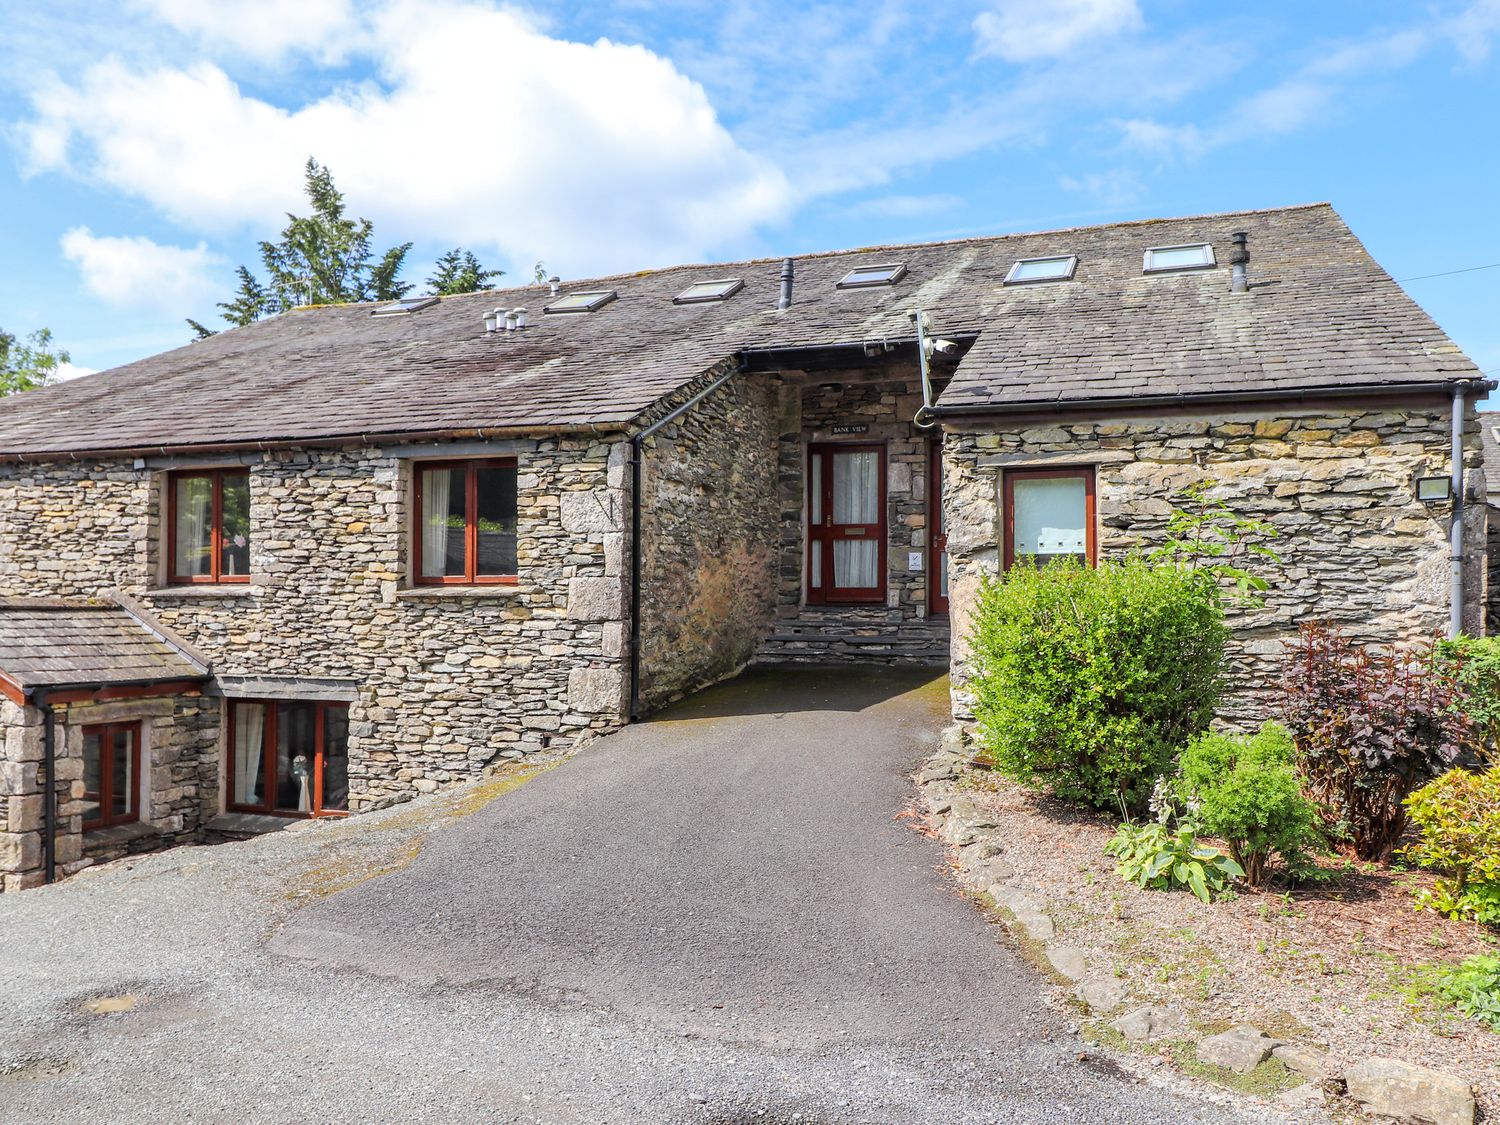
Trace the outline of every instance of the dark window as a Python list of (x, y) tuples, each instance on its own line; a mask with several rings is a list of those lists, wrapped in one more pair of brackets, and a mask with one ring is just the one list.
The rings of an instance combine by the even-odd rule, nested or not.
[(140, 763), (140, 724), (131, 722), (89, 726), (83, 727), (84, 791), (83, 826), (85, 830), (136, 821), (139, 817)]
[(228, 807), (233, 810), (297, 816), (343, 815), (348, 810), (348, 704), (305, 701), (238, 701), (233, 701), (228, 765), (229, 793)]
[(415, 466), (417, 518), (413, 544), (415, 581), (420, 584), (488, 584), (516, 582), (517, 570), (517, 469), (514, 461), (420, 463)]
[(243, 583), (249, 581), (250, 539), (249, 515), (250, 499), (248, 469), (176, 472), (168, 475), (168, 531), (169, 577), (170, 583)]
[(1010, 470), (1004, 474), (1004, 565), (1007, 569), (1019, 560), (1029, 559), (1042, 566), (1054, 558), (1070, 556), (1093, 566), (1097, 557), (1094, 471), (1089, 468)]

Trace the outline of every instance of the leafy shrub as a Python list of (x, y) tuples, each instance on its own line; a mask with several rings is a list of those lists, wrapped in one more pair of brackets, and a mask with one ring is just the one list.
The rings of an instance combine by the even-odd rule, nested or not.
[(1296, 745), (1298, 767), (1309, 795), (1321, 805), (1333, 836), (1344, 841), (1360, 859), (1387, 861), (1406, 824), (1405, 798), (1411, 791), (1459, 761), (1473, 745), (1469, 723), (1458, 706), (1459, 694), (1453, 678), (1434, 662), (1430, 648), (1413, 653), (1371, 651), (1324, 625), (1304, 625), (1287, 684), (1286, 721)]
[(1106, 853), (1121, 858), (1116, 870), (1125, 879), (1145, 888), (1168, 890), (1185, 887), (1206, 903), (1227, 889), (1231, 879), (1245, 874), (1239, 864), (1219, 849), (1199, 842), (1193, 824), (1181, 821), (1175, 831), (1159, 820), (1141, 824), (1121, 824), (1116, 835), (1105, 847)]
[(1500, 957), (1482, 954), (1471, 956), (1445, 972), (1438, 988), (1440, 995), (1466, 1015), (1484, 1022), (1496, 1030), (1500, 1030)]
[(1403, 849), (1403, 855), (1420, 866), (1445, 872), (1432, 889), (1418, 895), (1417, 907), (1435, 910), (1452, 918), (1470, 919), (1485, 924), (1500, 924), (1500, 770), (1492, 769), (1480, 774), (1455, 769), (1412, 793), (1405, 801), (1409, 816), (1421, 837), (1418, 843)]
[(1269, 581), (1249, 569), (1249, 565), (1280, 567), (1281, 557), (1265, 543), (1280, 534), (1272, 524), (1238, 515), (1225, 499), (1211, 495), (1219, 482), (1208, 478), (1179, 490), (1167, 523), (1165, 540), (1147, 555), (1154, 560), (1176, 561), (1211, 579), (1218, 590), (1232, 590), (1225, 599), (1239, 608), (1254, 609), (1264, 606), (1263, 593), (1271, 588)]
[(1200, 831), (1227, 841), (1230, 855), (1244, 871), (1248, 885), (1260, 887), (1271, 855), (1278, 854), (1286, 868), (1295, 875), (1307, 872), (1312, 866), (1306, 852), (1321, 845), (1318, 808), (1302, 794), (1295, 768), (1295, 747), (1289, 731), (1274, 723), (1265, 723), (1255, 735), (1243, 738), (1210, 732), (1191, 741), (1180, 755), (1178, 793), (1193, 811)]
[(1224, 686), (1226, 628), (1213, 581), (1189, 569), (1133, 557), (1089, 568), (1070, 560), (1055, 560), (1043, 568), (1021, 563), (983, 586), (973, 621), (974, 689), (982, 749), (998, 769), (1022, 783), (1047, 786), (1059, 796), (1104, 808), (1122, 802), (1128, 809), (1141, 807), (1152, 781), (1169, 764), (1177, 748), (1208, 726)]
[(1440, 641), (1437, 646), (1437, 657), (1440, 668), (1455, 680), (1461, 697), (1459, 705), (1472, 726), (1475, 738), (1486, 757), (1492, 757), (1500, 746), (1500, 637), (1475, 638), (1465, 636), (1452, 640)]

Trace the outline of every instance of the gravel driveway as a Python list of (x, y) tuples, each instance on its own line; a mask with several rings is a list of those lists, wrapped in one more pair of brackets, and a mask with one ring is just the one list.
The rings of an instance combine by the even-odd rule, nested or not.
[(344, 823), (307, 825), (242, 844), (182, 849), (97, 871), (52, 888), (0, 897), (0, 1121), (131, 1121), (942, 1122), (1234, 1122), (1264, 1120), (1204, 1099), (1185, 1087), (1139, 1082), (1083, 1050), (1030, 971), (943, 877), (941, 850), (898, 818), (912, 792), (906, 775), (931, 748), (944, 718), (945, 682), (912, 672), (756, 671), (593, 746), (509, 792), (485, 783)]

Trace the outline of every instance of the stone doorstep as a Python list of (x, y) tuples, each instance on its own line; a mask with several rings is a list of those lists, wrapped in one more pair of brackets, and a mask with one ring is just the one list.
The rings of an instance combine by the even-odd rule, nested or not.
[(225, 812), (212, 817), (204, 826), (205, 831), (236, 835), (261, 835), (284, 830), (302, 821), (295, 818), (236, 812)]
[(89, 830), (82, 835), (82, 847), (84, 856), (92, 856), (105, 851), (127, 846), (136, 841), (161, 836), (158, 831), (151, 823), (137, 822)]

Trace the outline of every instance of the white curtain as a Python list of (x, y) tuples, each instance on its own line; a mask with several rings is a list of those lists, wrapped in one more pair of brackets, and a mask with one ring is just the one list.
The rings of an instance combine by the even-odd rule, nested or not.
[(431, 577), (443, 576), (446, 572), (448, 536), (448, 520), (451, 490), (451, 473), (448, 469), (423, 470), (422, 574)]
[(263, 803), (257, 792), (263, 755), (264, 707), (260, 704), (237, 703), (235, 707), (235, 784), (234, 804), (257, 805)]
[(1086, 548), (1086, 484), (1081, 476), (1016, 480), (1014, 487), (1014, 551), (1017, 557), (1036, 556), (1043, 559), (1058, 555), (1083, 554)]
[[(878, 524), (880, 520), (879, 454), (875, 451), (835, 453), (833, 471), (833, 523), (838, 524)], [(843, 589), (875, 588), (879, 585), (879, 561), (881, 545), (877, 537), (863, 539), (836, 539), (833, 544), (834, 586)]]
[(198, 477), (178, 478), (175, 486), (177, 490), (175, 509), (176, 515), (174, 572), (183, 577), (207, 574), (211, 570), (209, 525), (212, 509), (212, 484), (208, 478)]

